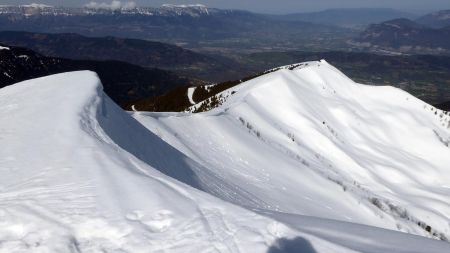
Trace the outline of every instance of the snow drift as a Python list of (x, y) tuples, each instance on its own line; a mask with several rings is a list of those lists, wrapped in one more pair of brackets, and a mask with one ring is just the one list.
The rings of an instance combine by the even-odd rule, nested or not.
[[(401, 200), (411, 217), (421, 217), (436, 231), (445, 235), (445, 224), (437, 225), (445, 218), (448, 202), (447, 173), (434, 178), (448, 158), (437, 152), (446, 152), (440, 139), (432, 142), (430, 137), (446, 139), (448, 132), (433, 118), (420, 118), (429, 114), (418, 115), (420, 122), (434, 127), (431, 135), (423, 128), (418, 137), (429, 137), (430, 150), (420, 163), (429, 166), (417, 170), (431, 169), (431, 174), (421, 181), (422, 187), (393, 191), (377, 177), (368, 178), (361, 187), (367, 190), (367, 195), (351, 189), (344, 191), (326, 176), (326, 171), (340, 172), (341, 167), (326, 168), (318, 162), (314, 163), (306, 149), (301, 161), (294, 157), (302, 151), (295, 141), (303, 130), (292, 125), (293, 139), (286, 146), (281, 140), (280, 127), (286, 127), (282, 121), (274, 121), (273, 117), (287, 118), (270, 113), (266, 108), (278, 109), (281, 94), (271, 93), (270, 104), (260, 106), (257, 112), (255, 102), (263, 87), (271, 87), (265, 80), (303, 76), (299, 73), (280, 72), (251, 82), (240, 87), (238, 93), (216, 111), (200, 115), (159, 115), (135, 114), (151, 131), (123, 111), (104, 94), (99, 80), (95, 73), (83, 71), (56, 75), (23, 82), (0, 89), (0, 252), (279, 252), (287, 252), (293, 249), (305, 252), (448, 252), (449, 244), (439, 241), (378, 228), (339, 221), (345, 215), (351, 221), (388, 228), (396, 221), (418, 235), (423, 231), (368, 204), (364, 196), (379, 196), (380, 208), (390, 200), (394, 204)], [(283, 113), (303, 112), (299, 103), (296, 108), (283, 108)], [(399, 148), (397, 154), (400, 158), (394, 165), (402, 164), (406, 151)], [(323, 135), (329, 139), (328, 147), (339, 147), (331, 135)], [(256, 126), (259, 130), (250, 130), (238, 117)], [(292, 124), (300, 119), (292, 115), (286, 114)], [(431, 155), (442, 160), (425, 160)], [(345, 175), (359, 181), (358, 175)], [(362, 205), (351, 203), (359, 198)], [(336, 123), (329, 117), (326, 124)], [(417, 193), (411, 197), (400, 194)], [(420, 126), (410, 126), (410, 132)], [(336, 211), (326, 211), (328, 205)], [(327, 215), (336, 221), (323, 219)], [(311, 214), (320, 218), (300, 215)], [(316, 101), (322, 95), (317, 92)], [(261, 131), (259, 138), (255, 131)]]

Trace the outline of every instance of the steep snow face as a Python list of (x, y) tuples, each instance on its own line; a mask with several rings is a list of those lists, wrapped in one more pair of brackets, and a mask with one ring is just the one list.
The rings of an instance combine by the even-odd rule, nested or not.
[[(184, 117), (187, 132), (172, 132), (169, 126), (161, 127), (164, 120), (183, 118), (163, 115), (160, 122), (154, 117), (135, 115), (159, 130), (152, 133), (122, 110), (103, 94), (98, 77), (93, 72), (73, 72), (23, 82), (0, 89), (0, 252), (253, 252), (289, 252), (293, 250), (310, 253), (319, 252), (449, 252), (449, 243), (351, 223), (297, 215), (315, 207), (313, 203), (321, 202), (326, 205), (327, 198), (318, 198), (329, 193), (327, 186), (338, 192), (342, 190), (325, 180), (312, 169), (301, 167), (288, 154), (278, 159), (285, 161), (269, 171), (262, 163), (273, 157), (270, 153), (280, 153), (281, 145), (272, 150), (231, 115), (241, 112), (241, 106), (251, 109), (252, 102), (244, 102), (253, 92), (267, 85), (254, 83), (243, 86), (240, 92), (244, 96), (214, 113)], [(205, 155), (190, 148), (185, 135), (193, 135), (200, 123), (209, 123), (198, 130), (204, 132), (205, 150), (221, 142), (228, 151), (220, 156), (209, 151), (210, 160), (206, 160)], [(315, 183), (324, 183), (310, 199), (291, 199), (290, 214), (275, 211), (272, 205), (276, 198), (286, 194), (275, 209), (288, 210), (287, 198), (295, 195), (288, 192), (307, 190)], [(222, 133), (233, 138), (242, 138), (239, 145), (231, 148), (227, 139), (214, 139), (214, 134)], [(223, 128), (206, 130), (208, 126), (218, 127), (220, 123)], [(286, 180), (277, 184), (271, 177)], [(221, 162), (223, 166), (242, 164), (246, 166), (220, 167)], [(158, 135), (171, 142), (172, 146), (160, 139)], [(304, 202), (305, 208), (293, 209), (302, 206), (296, 202)], [(256, 148), (251, 155), (246, 148)], [(348, 217), (356, 217), (355, 212), (349, 212)], [(267, 187), (263, 194), (255, 191)], [(354, 198), (352, 194), (340, 203)], [(258, 156), (261, 164), (254, 163)], [(353, 209), (364, 208), (355, 205)], [(301, 173), (304, 178), (296, 178)], [(281, 184), (285, 189), (277, 189)], [(368, 213), (374, 211), (366, 207)]]
[(226, 91), (219, 95), (223, 104), (210, 112), (198, 114), (175, 114), (135, 113), (134, 117), (156, 134), (189, 157), (218, 174), (222, 180), (240, 186), (233, 191), (216, 195), (229, 201), (253, 209), (261, 209), (293, 214), (307, 215), (375, 226), (443, 240), (450, 240), (450, 148), (449, 116), (417, 99), (405, 92), (391, 87), (373, 87), (355, 83), (335, 68), (324, 61), (294, 65), (260, 77)]

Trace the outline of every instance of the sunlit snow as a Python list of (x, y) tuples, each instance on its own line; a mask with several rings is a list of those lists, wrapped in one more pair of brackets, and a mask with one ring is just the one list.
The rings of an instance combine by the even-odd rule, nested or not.
[(198, 114), (124, 112), (105, 95), (97, 75), (87, 71), (66, 73), (23, 82), (0, 89), (0, 252), (294, 252), (395, 252), (449, 252), (450, 244), (437, 240), (449, 238), (450, 192), (450, 173), (447, 167), (450, 162), (448, 116), (406, 93), (390, 87), (370, 87), (354, 83), (326, 62), (314, 62), (305, 67), (292, 70), (283, 69), (247, 82), (232, 89), (238, 92), (228, 98), (223, 105), (209, 112)]

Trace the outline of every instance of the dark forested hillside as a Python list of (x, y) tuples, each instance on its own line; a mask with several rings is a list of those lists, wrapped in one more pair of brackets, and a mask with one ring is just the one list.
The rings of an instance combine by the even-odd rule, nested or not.
[(72, 33), (54, 34), (13, 31), (4, 31), (0, 33), (0, 42), (10, 45), (14, 45), (31, 49), (43, 55), (62, 58), (82, 60), (114, 60), (126, 62), (148, 68), (159, 68), (171, 70), (181, 74), (197, 78), (213, 81), (220, 81), (225, 79), (231, 75), (237, 75), (238, 69), (233, 61), (219, 56), (209, 56), (191, 51), (177, 46), (165, 43), (134, 39), (111, 37), (87, 37)]
[(2, 87), (25, 80), (58, 73), (81, 70), (91, 70), (96, 72), (99, 76), (106, 92), (116, 103), (123, 104), (129, 101), (147, 97), (159, 95), (178, 86), (192, 85), (196, 85), (196, 82), (186, 78), (182, 78), (171, 72), (154, 68), (150, 69), (118, 61), (100, 61), (78, 60), (72, 60), (50, 57), (46, 57), (27, 49), (2, 45), (0, 52), (0, 87)]

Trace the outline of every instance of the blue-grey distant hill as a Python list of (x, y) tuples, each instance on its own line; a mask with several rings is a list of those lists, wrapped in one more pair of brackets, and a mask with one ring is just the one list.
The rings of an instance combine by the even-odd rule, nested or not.
[(450, 26), (439, 28), (433, 28), (420, 24), (408, 19), (396, 19), (376, 24), (371, 25), (354, 40), (355, 44), (363, 48), (373, 51), (397, 52), (401, 53), (418, 54), (450, 54)]
[(402, 18), (407, 18), (412, 19), (417, 17), (417, 15), (410, 13), (388, 8), (343, 8), (341, 9), (330, 9), (318, 12), (300, 13), (291, 14), (278, 16), (279, 19), (294, 21), (300, 21), (321, 24), (333, 25), (347, 27), (360, 27), (393, 19)]
[(80, 60), (113, 60), (126, 62), (148, 68), (158, 68), (171, 70), (189, 76), (214, 81), (226, 79), (227, 76), (236, 75), (236, 66), (233, 62), (222, 57), (216, 56), (213, 57), (198, 53), (170, 44), (145, 40), (122, 38), (109, 36), (105, 37), (88, 37), (72, 33), (43, 33), (12, 31), (4, 31), (0, 33), (0, 41), (6, 44), (29, 48), (41, 54), (48, 56)]
[(417, 22), (424, 25), (435, 28), (442, 28), (450, 26), (450, 10), (442, 10), (440, 11), (434, 12), (423, 16), (417, 19), (416, 22)]

